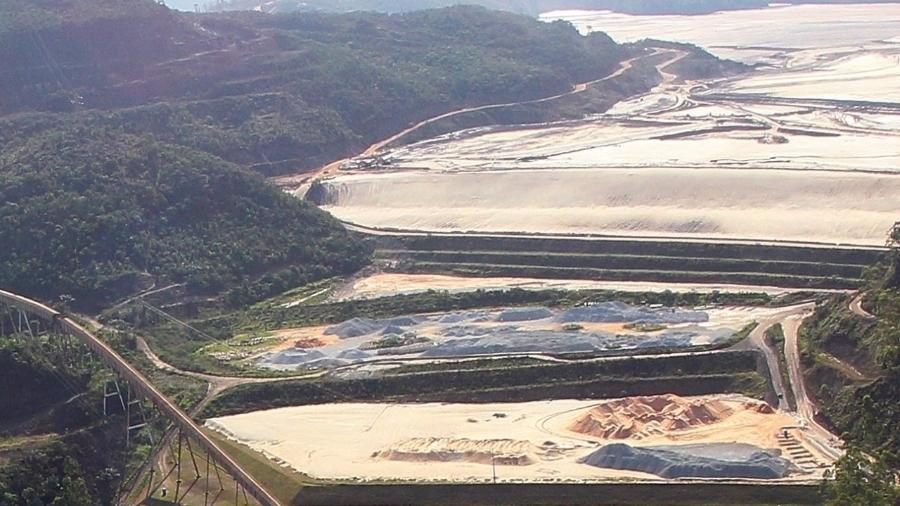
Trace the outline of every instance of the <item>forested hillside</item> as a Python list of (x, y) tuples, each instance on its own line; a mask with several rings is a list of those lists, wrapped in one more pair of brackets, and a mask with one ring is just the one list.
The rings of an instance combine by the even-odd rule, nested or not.
[(0, 287), (47, 299), (70, 294), (78, 307), (101, 307), (141, 290), (170, 283), (185, 283), (192, 293), (227, 293), (230, 303), (247, 303), (311, 280), (349, 273), (368, 263), (368, 248), (349, 236), (335, 220), (269, 186), (260, 176), (309, 169), (349, 154), (422, 118), (468, 105), (537, 98), (571, 89), (573, 84), (608, 74), (629, 52), (602, 34), (582, 38), (568, 23), (547, 24), (516, 15), (468, 7), (394, 15), (368, 13), (267, 15), (256, 13), (198, 15), (173, 12), (149, 0), (13, 0), (0, 5), (0, 181)]
[(122, 436), (121, 425), (105, 423), (97, 411), (101, 409), (100, 392), (90, 390), (91, 377), (61, 369), (41, 351), (10, 339), (3, 339), (0, 343), (0, 391), (0, 506), (42, 505), (89, 506), (111, 503), (120, 476), (115, 469), (122, 454), (114, 449)]
[(536, 98), (568, 90), (573, 84), (604, 76), (624, 57), (624, 51), (602, 33), (583, 38), (567, 23), (546, 24), (511, 14), (463, 7), (390, 16), (375, 13), (267, 15), (248, 13), (192, 16), (149, 7), (147, 16), (90, 18), (79, 15), (73, 22), (38, 30), (15, 28), (1, 33), (0, 61), (9, 62), (0, 69), (0, 113), (38, 111), (71, 113), (63, 117), (16, 119), (2, 124), (2, 132), (52, 127), (60, 121), (105, 126), (152, 134), (164, 140), (199, 149), (269, 174), (289, 172), (339, 158), (431, 115), (469, 105)]
[(326, 276), (351, 273), (367, 262), (368, 251), (326, 214), (275, 189), (244, 169), (201, 153), (159, 143), (149, 138), (105, 131), (76, 129), (46, 132), (6, 144), (0, 161), (0, 234), (5, 240), (0, 252), (0, 287), (46, 298), (65, 293), (92, 304), (109, 303), (126, 294), (151, 287), (156, 279), (185, 283), (198, 292), (220, 291), (235, 283), (278, 268), (284, 281), (276, 290)]
[(848, 297), (835, 296), (831, 302), (818, 308), (815, 314), (804, 326), (801, 347), (801, 359), (807, 381), (825, 418), (848, 443), (848, 453), (839, 463), (837, 480), (827, 487), (831, 505), (864, 504), (871, 506), (891, 506), (900, 501), (900, 489), (895, 482), (896, 470), (900, 468), (900, 228), (895, 228), (892, 239), (894, 246), (883, 262), (873, 268), (871, 281), (862, 303), (875, 317), (865, 318), (848, 310)]

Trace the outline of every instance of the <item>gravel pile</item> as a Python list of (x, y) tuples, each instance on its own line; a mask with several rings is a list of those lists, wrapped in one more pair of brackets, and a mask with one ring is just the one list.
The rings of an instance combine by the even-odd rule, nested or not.
[(531, 321), (544, 319), (552, 317), (554, 314), (550, 309), (543, 307), (525, 307), (523, 308), (517, 308), (502, 310), (496, 317), (496, 321), (503, 322), (512, 322)]
[[(379, 332), (386, 334), (402, 334), (405, 330), (402, 328), (416, 325), (427, 320), (427, 317), (402, 316), (393, 318), (379, 320), (368, 318), (363, 318), (357, 317), (329, 327), (323, 333), (327, 335), (336, 335), (342, 339), (347, 339)], [(389, 332), (384, 332), (389, 329)]]
[[(678, 348), (718, 342), (729, 337), (734, 332), (727, 329), (709, 329), (700, 324), (709, 321), (708, 313), (692, 310), (634, 306), (620, 302), (604, 302), (563, 310), (555, 310), (544, 307), (522, 307), (493, 310), (465, 310), (429, 315), (412, 315), (381, 319), (358, 317), (328, 327), (323, 334), (339, 337), (340, 341), (314, 349), (293, 349), (276, 352), (259, 360), (260, 366), (279, 369), (296, 369), (356, 363), (379, 357), (401, 356), (442, 357), (521, 353), (576, 354), (652, 348)], [(640, 323), (656, 324), (686, 324), (676, 328), (670, 328), (655, 332), (617, 333), (579, 327), (579, 323)], [(410, 339), (395, 346), (374, 346), (370, 344), (386, 339), (401, 341), (406, 338)], [(414, 342), (416, 335), (428, 339), (428, 343)], [(567, 324), (574, 324), (578, 329), (565, 329)]]
[(670, 479), (681, 478), (731, 478), (778, 479), (786, 477), (798, 469), (791, 462), (779, 456), (777, 452), (746, 444), (707, 444), (648, 447), (633, 447), (627, 444), (617, 443), (606, 445), (578, 461), (596, 467), (643, 472)]
[(306, 363), (326, 357), (324, 353), (318, 350), (310, 349), (292, 348), (265, 357), (260, 361), (261, 365), (276, 366), (288, 366), (302, 363)]
[(501, 332), (516, 332), (520, 327), (510, 325), (491, 327), (487, 327), (472, 325), (456, 325), (443, 330), (442, 335), (449, 338), (468, 337), (477, 337), (494, 334)]
[(468, 355), (479, 355), (497, 353), (538, 353), (563, 354), (600, 352), (618, 349), (632, 349), (666, 347), (689, 347), (697, 334), (692, 332), (673, 332), (657, 335), (637, 336), (598, 332), (578, 333), (563, 331), (520, 330), (514, 329), (496, 330), (490, 333), (468, 338), (461, 336), (463, 330), (457, 327), (452, 329), (454, 339), (441, 342), (429, 348), (423, 355), (427, 357), (442, 357)]
[(339, 338), (344, 339), (365, 335), (380, 330), (386, 326), (370, 318), (354, 318), (329, 327), (323, 333), (327, 335), (337, 335)]
[(362, 350), (356, 349), (351, 349), (338, 353), (337, 358), (345, 360), (354, 361), (360, 361), (368, 359), (372, 357), (371, 353)]
[(400, 326), (394, 325), (389, 325), (380, 331), (380, 335), (385, 336), (400, 336), (405, 335), (408, 331), (404, 328)]
[(666, 324), (689, 323), (701, 323), (709, 321), (709, 315), (705, 312), (672, 308), (652, 308), (644, 306), (637, 307), (617, 301), (592, 304), (568, 309), (557, 316), (557, 321), (564, 323), (639, 323), (637, 322)]

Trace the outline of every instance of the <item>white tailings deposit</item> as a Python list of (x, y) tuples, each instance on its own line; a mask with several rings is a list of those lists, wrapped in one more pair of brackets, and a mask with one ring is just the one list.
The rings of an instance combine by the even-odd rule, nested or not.
[(330, 181), (333, 203), (323, 207), (342, 220), (371, 227), (437, 231), (516, 232), (702, 238), (774, 240), (871, 245), (882, 245), (887, 232), (900, 213), (900, 178), (894, 175), (770, 170), (686, 169), (608, 169), (569, 170), (561, 169), (419, 173), (400, 172), (391, 174), (346, 176)]
[(900, 35), (900, 4), (857, 4), (853, 5), (817, 5), (775, 6), (764, 9), (725, 11), (705, 15), (687, 16), (635, 16), (604, 11), (583, 11), (574, 10), (549, 12), (541, 15), (541, 20), (552, 21), (560, 19), (572, 22), (583, 33), (594, 31), (604, 31), (619, 42), (633, 42), (650, 37), (657, 39), (697, 44), (721, 57), (753, 62), (779, 60), (784, 53), (806, 49), (837, 49), (895, 42)]
[[(616, 302), (604, 302), (562, 310), (539, 307), (528, 307), (493, 310), (473, 310), (421, 315), (413, 315), (384, 319), (356, 318), (331, 326), (280, 330), (272, 335), (262, 336), (272, 345), (250, 357), (242, 356), (238, 358), (266, 368), (284, 370), (331, 368), (376, 361), (437, 360), (459, 357), (498, 356), (537, 354), (548, 355), (593, 354), (621, 350), (661, 349), (674, 350), (695, 346), (723, 343), (748, 324), (771, 315), (778, 309), (738, 307), (695, 310), (637, 306)], [(240, 342), (251, 336), (238, 336)]]
[(347, 169), (339, 176), (324, 180), (323, 207), (344, 221), (374, 228), (443, 232), (524, 233), (660, 237), (673, 239), (783, 241), (880, 246), (900, 212), (900, 48), (900, 4), (873, 5), (814, 5), (716, 13), (705, 16), (630, 16), (605, 12), (568, 11), (546, 14), (544, 19), (567, 19), (583, 30), (604, 30), (623, 42), (651, 38), (695, 43), (719, 55), (766, 64), (734, 78), (688, 83), (667, 74), (657, 89), (619, 103), (606, 113), (575, 121), (538, 125), (489, 126), (460, 131), (381, 152), (373, 169)]
[[(522, 403), (472, 404), (399, 404), (353, 403), (289, 407), (210, 419), (207, 426), (294, 469), (319, 478), (361, 481), (404, 481), (491, 482), (493, 466), (499, 481), (554, 481), (587, 482), (615, 479), (658, 480), (677, 478), (741, 478), (786, 481), (817, 479), (831, 462), (806, 447), (796, 416), (774, 411), (762, 402), (733, 394), (685, 398), (665, 395), (596, 401), (567, 399)], [(608, 430), (606, 424), (626, 425), (632, 432)]]

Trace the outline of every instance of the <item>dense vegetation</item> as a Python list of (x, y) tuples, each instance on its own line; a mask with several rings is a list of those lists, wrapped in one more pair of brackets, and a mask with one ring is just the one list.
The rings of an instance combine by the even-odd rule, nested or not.
[[(62, 368), (57, 350), (48, 339), (28, 340), (0, 337), (0, 419), (0, 506), (41, 505), (112, 505), (124, 479), (135, 477), (134, 470), (141, 466), (150, 454), (153, 440), (158, 441), (169, 421), (151, 414), (148, 427), (131, 433), (131, 443), (126, 452), (123, 414), (116, 399), (107, 400), (108, 413), (103, 409), (105, 388), (114, 378), (111, 372), (98, 362), (78, 362)], [(130, 336), (125, 333), (104, 333), (105, 340), (123, 353), (128, 361), (144, 371), (156, 387), (186, 410), (196, 404), (206, 391), (207, 383), (155, 369), (144, 356), (129, 349)], [(146, 413), (153, 413), (146, 404)]]
[(148, 14), (162, 12), (166, 10), (153, 2), (134, 2), (128, 8), (122, 9), (122, 0), (4, 0), (0, 5), (0, 34), (30, 32), (34, 33), (50, 28), (58, 28), (70, 23), (85, 23), (100, 20), (130, 17), (141, 17)]
[(42, 133), (7, 145), (0, 159), (0, 231), (5, 241), (0, 253), (0, 287), (49, 299), (65, 293), (90, 306), (107, 303), (161, 280), (184, 282), (199, 292), (219, 291), (234, 283), (249, 283), (258, 275), (275, 270), (279, 272), (271, 287), (257, 290), (281, 292), (292, 285), (358, 269), (367, 261), (369, 251), (325, 214), (265, 184), (260, 178), (238, 167), (203, 154), (158, 143), (150, 139), (104, 131), (75, 129)]
[(808, 383), (817, 387), (812, 388), (827, 420), (835, 426), (849, 446), (848, 454), (839, 462), (837, 479), (826, 488), (833, 505), (860, 504), (875, 506), (891, 506), (900, 502), (900, 489), (896, 482), (896, 474), (900, 466), (900, 275), (900, 228), (895, 228), (892, 239), (894, 246), (885, 259), (875, 268), (865, 302), (877, 319), (870, 320), (851, 313), (847, 307), (848, 297), (835, 297), (829, 304), (820, 306), (811, 321), (804, 327), (801, 358)]
[(0, 469), (0, 506), (39, 505), (92, 506), (98, 503), (96, 497), (90, 492), (81, 467), (71, 453), (71, 449), (62, 443), (56, 443), (30, 453), (15, 465), (5, 469)]
[(114, 494), (121, 472), (117, 470), (122, 452), (110, 452), (122, 436), (120, 420), (104, 421), (100, 413), (101, 399), (93, 373), (87, 369), (76, 370), (60, 368), (41, 346), (3, 337), (0, 341), (0, 413), (0, 506), (37, 505), (86, 505), (109, 504)]

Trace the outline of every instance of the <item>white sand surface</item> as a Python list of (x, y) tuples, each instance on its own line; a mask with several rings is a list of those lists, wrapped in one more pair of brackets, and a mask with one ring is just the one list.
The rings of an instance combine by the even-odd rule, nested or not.
[(900, 176), (874, 174), (767, 170), (685, 169), (611, 169), (529, 170), (447, 173), (404, 173), (346, 176), (328, 181), (335, 201), (324, 208), (344, 221), (372, 227), (440, 231), (527, 232), (748, 239), (882, 245), (887, 232), (900, 213)]
[(789, 292), (787, 288), (760, 286), (721, 284), (632, 282), (500, 277), (472, 277), (426, 274), (379, 273), (354, 280), (340, 290), (336, 300), (366, 299), (401, 294), (417, 293), (429, 290), (444, 290), (452, 292), (514, 288), (540, 290), (545, 289), (580, 290), (609, 290), (634, 292), (661, 291), (709, 293), (714, 291), (721, 292), (760, 292), (777, 295)]
[[(302, 472), (321, 478), (457, 481), (487, 481), (492, 478), (491, 453), (494, 457), (499, 481), (529, 480), (589, 481), (614, 478), (657, 479), (652, 475), (636, 472), (601, 469), (578, 463), (577, 459), (595, 450), (605, 440), (595, 435), (572, 432), (571, 427), (575, 421), (606, 401), (578, 400), (553, 400), (525, 403), (475, 404), (399, 404), (353, 403), (290, 407), (210, 419), (206, 425)], [(729, 412), (721, 420), (708, 423), (690, 422), (690, 413), (677, 409), (666, 409), (663, 418), (673, 414), (689, 422), (660, 424), (658, 428), (649, 428), (642, 417), (640, 436), (624, 440), (633, 446), (687, 443), (739, 442), (777, 449), (776, 435), (782, 428), (798, 425), (796, 417), (783, 413), (765, 413), (745, 407), (756, 402), (739, 396), (709, 396), (698, 401), (710, 400), (714, 409), (724, 408)], [(646, 412), (646, 408), (636, 407), (622, 412), (623, 417)], [(678, 425), (682, 430), (670, 430), (665, 427)], [(648, 401), (636, 398), (638, 404)]]
[(785, 71), (767, 72), (741, 80), (729, 89), (734, 92), (763, 94), (782, 97), (881, 102), (900, 102), (900, 50), (856, 53), (835, 60), (825, 65), (817, 63)]
[[(859, 4), (854, 5), (802, 5), (749, 10), (729, 11), (697, 16), (634, 16), (604, 11), (556, 11), (543, 14), (540, 19), (549, 21), (557, 19), (568, 20), (583, 32), (605, 31), (618, 41), (631, 42), (650, 37), (658, 39), (694, 43), (706, 48), (719, 56), (764, 62), (780, 49), (824, 48), (854, 46), (894, 39), (900, 36), (900, 4)], [(751, 48), (747, 50), (734, 49), (739, 47)]]
[[(862, 170), (900, 173), (900, 137), (897, 132), (900, 116), (829, 108), (815, 109), (757, 104), (725, 105), (700, 105), (655, 116), (642, 123), (628, 119), (636, 107), (623, 103), (607, 115), (593, 120), (540, 127), (524, 127), (518, 130), (503, 129), (495, 131), (486, 129), (449, 135), (394, 150), (389, 153), (395, 165), (401, 167), (426, 167), (437, 170), (461, 170), (509, 168), (554, 168), (691, 166), (766, 167), (832, 170)], [(772, 135), (783, 137), (786, 143), (765, 143), (765, 138)], [(803, 131), (824, 132), (829, 136), (805, 135)], [(712, 131), (729, 125), (730, 130)], [(747, 125), (757, 129), (746, 130)]]

